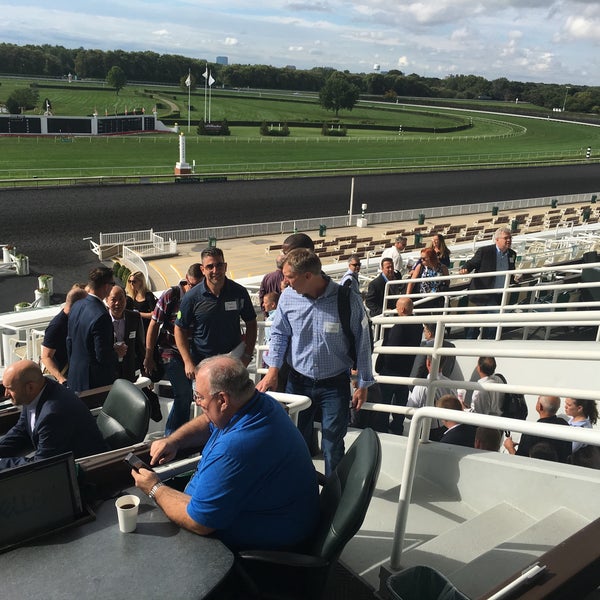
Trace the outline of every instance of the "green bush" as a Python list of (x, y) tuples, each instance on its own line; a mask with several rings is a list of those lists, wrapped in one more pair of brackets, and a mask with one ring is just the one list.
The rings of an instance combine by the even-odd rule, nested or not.
[(262, 136), (281, 137), (286, 137), (290, 135), (289, 128), (287, 123), (279, 124), (276, 126), (272, 123), (268, 124), (264, 120), (260, 128), (260, 133)]

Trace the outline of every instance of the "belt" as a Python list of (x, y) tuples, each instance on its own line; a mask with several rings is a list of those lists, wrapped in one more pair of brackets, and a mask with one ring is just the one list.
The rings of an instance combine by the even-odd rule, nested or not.
[(298, 372), (294, 369), (290, 367), (291, 374), (308, 382), (315, 386), (320, 386), (324, 387), (333, 386), (342, 383), (349, 382), (350, 378), (349, 374), (345, 371), (337, 375), (328, 378), (320, 379), (316, 380), (306, 376)]

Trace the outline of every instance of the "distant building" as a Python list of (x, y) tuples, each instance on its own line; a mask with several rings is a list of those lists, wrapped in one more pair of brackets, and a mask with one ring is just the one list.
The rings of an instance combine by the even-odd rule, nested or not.
[(216, 59), (216, 64), (223, 65), (228, 65), (228, 57), (226, 56), (217, 56)]
[(283, 68), (291, 70), (296, 70), (296, 66), (294, 65), (287, 65)]

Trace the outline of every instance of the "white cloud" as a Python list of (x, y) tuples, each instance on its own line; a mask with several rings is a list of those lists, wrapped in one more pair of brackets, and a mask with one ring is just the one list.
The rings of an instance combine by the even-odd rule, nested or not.
[(203, 59), (222, 54), (228, 55), (231, 63), (260, 63), (283, 66), (293, 60), (298, 68), (325, 66), (356, 71), (370, 71), (374, 63), (381, 64), (382, 70), (408, 67), (417, 74), (443, 76), (456, 72), (477, 74), (492, 79), (499, 77), (520, 80), (536, 80), (600, 85), (600, 60), (596, 58), (600, 36), (600, 3), (596, 0), (386, 0), (301, 0), (249, 2), (245, 0), (222, 0), (218, 5), (201, 0), (172, 0), (168, 3), (146, 0), (131, 0), (125, 3), (115, 0), (91, 0), (75, 3), (70, 0), (54, 0), (51, 4), (37, 0), (26, 0), (20, 5), (0, 0), (0, 41), (19, 44), (50, 44), (101, 49), (150, 50), (161, 53), (175, 53)]

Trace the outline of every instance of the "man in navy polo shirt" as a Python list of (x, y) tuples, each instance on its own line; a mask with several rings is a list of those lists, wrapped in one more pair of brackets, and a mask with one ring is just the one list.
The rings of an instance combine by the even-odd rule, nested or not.
[(175, 342), (183, 360), (187, 378), (194, 379), (196, 365), (205, 358), (221, 354), (226, 354), (239, 347), (242, 341), (240, 318), (246, 323), (246, 331), (244, 339), (244, 347), (239, 358), (247, 366), (253, 356), (257, 333), (256, 313), (246, 289), (226, 277), (227, 264), (224, 260), (223, 252), (217, 247), (208, 247), (201, 252), (201, 268), (205, 279), (185, 295), (182, 300), (175, 324)]

